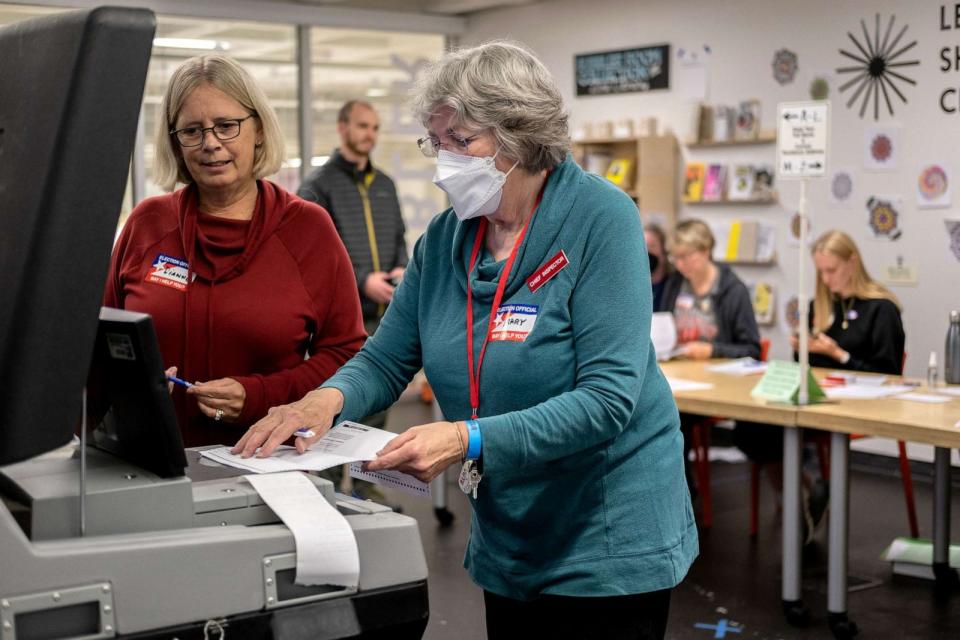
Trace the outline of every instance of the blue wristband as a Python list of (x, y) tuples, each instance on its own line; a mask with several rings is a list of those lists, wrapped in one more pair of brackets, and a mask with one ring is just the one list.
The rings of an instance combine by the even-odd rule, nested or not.
[(468, 444), (466, 456), (466, 460), (475, 460), (480, 457), (482, 449), (482, 438), (480, 426), (477, 420), (465, 420), (465, 424), (468, 430)]

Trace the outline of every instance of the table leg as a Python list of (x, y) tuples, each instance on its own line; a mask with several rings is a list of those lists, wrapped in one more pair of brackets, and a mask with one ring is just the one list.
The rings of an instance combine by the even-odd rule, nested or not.
[(783, 485), (782, 602), (783, 610), (787, 620), (792, 626), (806, 626), (809, 622), (811, 614), (801, 600), (801, 557), (802, 551), (800, 511), (801, 491), (801, 430), (797, 428), (784, 428)]
[(830, 502), (828, 544), (828, 625), (836, 638), (850, 638), (858, 633), (857, 625), (847, 617), (847, 585), (849, 517), (849, 434), (834, 432), (831, 436), (830, 467)]
[(937, 588), (955, 588), (958, 584), (957, 572), (949, 567), (949, 559), (951, 492), (950, 482), (951, 470), (950, 458), (951, 450), (947, 448), (935, 447), (934, 473), (934, 503), (933, 526), (934, 535), (933, 568)]
[[(436, 477), (431, 483), (431, 493), (435, 516), (441, 526), (446, 526), (452, 523), (454, 519), (454, 514), (447, 507), (447, 498), (446, 471)], [(438, 422), (446, 420), (436, 399), (434, 398), (432, 406), (432, 410), (434, 421)], [(455, 470), (459, 473), (459, 467)]]

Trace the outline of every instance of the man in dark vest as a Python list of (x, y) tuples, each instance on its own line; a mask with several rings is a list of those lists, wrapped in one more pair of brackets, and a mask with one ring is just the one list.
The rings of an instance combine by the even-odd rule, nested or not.
[(298, 191), (299, 197), (318, 203), (330, 213), (350, 256), (354, 269), (367, 332), (372, 335), (403, 274), (408, 257), (404, 235), (405, 229), (395, 185), (390, 177), (372, 165), (370, 155), (376, 144), (380, 125), (377, 113), (371, 104), (360, 100), (350, 100), (341, 107), (338, 116), (338, 130), (342, 146), (334, 150), (329, 160), (306, 178)]

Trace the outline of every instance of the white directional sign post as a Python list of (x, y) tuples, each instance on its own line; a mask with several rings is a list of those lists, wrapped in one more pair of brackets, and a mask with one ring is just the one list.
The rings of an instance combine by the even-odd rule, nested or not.
[(826, 173), (827, 149), (828, 144), (829, 102), (807, 102), (805, 103), (782, 103), (778, 105), (777, 148), (777, 173), (780, 179), (823, 177)]
[[(809, 401), (808, 299), (805, 282), (808, 223), (806, 213), (806, 187), (808, 178), (820, 178), (826, 175), (827, 155), (829, 136), (829, 102), (780, 103), (777, 112), (777, 179), (800, 179), (799, 221), (798, 282), (800, 380), (798, 403), (805, 406)], [(799, 603), (801, 595), (800, 485), (801, 471), (800, 438), (799, 429), (785, 429), (783, 467), (784, 481), (783, 504), (783, 541), (782, 596), (785, 604), (789, 602)], [(845, 522), (841, 533), (841, 518), (831, 518), (830, 544), (844, 544), (846, 539)], [(846, 597), (846, 566), (834, 567), (831, 562), (828, 575), (831, 583), (841, 574), (845, 584), (841, 590)], [(845, 601), (839, 606), (831, 600), (828, 604), (828, 611), (846, 611)], [(839, 477), (844, 473), (837, 472), (833, 479), (835, 485), (843, 481)], [(834, 463), (841, 459), (836, 456), (842, 454), (837, 447), (834, 451)]]
[(798, 286), (800, 385), (798, 402), (803, 406), (809, 401), (808, 389), (809, 354), (808, 347), (809, 307), (805, 284), (807, 235), (809, 226), (806, 214), (806, 189), (807, 179), (824, 177), (826, 172), (829, 131), (829, 103), (824, 101), (815, 102), (779, 103), (777, 113), (777, 169), (778, 179), (801, 179), (801, 185), (798, 209), (799, 227)]

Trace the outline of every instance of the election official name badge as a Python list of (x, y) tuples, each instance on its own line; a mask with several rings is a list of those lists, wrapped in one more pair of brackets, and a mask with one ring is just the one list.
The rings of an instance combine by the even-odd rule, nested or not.
[(494, 321), (494, 326), (490, 335), (490, 342), (504, 341), (511, 342), (524, 342), (534, 327), (539, 309), (539, 305), (505, 304), (498, 308)]
[(145, 281), (151, 283), (172, 288), (181, 291), (185, 291), (188, 283), (188, 274), (189, 270), (187, 262), (181, 259), (175, 258), (161, 253), (156, 258), (147, 274)]

